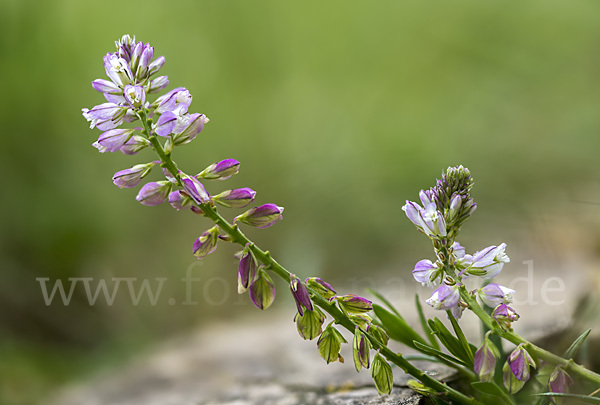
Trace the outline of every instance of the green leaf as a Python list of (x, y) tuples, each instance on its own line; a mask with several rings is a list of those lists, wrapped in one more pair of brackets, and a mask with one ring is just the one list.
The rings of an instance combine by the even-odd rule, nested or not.
[(393, 386), (393, 374), (392, 370), (390, 366), (382, 357), (379, 353), (377, 353), (372, 363), (371, 368), (371, 375), (374, 381), (379, 394), (381, 395), (386, 394), (390, 394), (392, 390)]
[(448, 350), (451, 353), (462, 361), (468, 368), (473, 369), (473, 356), (471, 351), (467, 352), (461, 343), (459, 339), (452, 335), (450, 332), (438, 318), (434, 318), (434, 320), (429, 320), (428, 323), (440, 341)]
[(575, 399), (580, 400), (578, 401), (594, 404), (600, 404), (600, 398), (577, 394), (547, 392), (547, 393), (534, 394), (534, 395), (542, 397), (566, 398)]
[(426, 318), (423, 312), (422, 306), (420, 302), (420, 298), (418, 294), (415, 294), (415, 303), (421, 324), (423, 330), (431, 344), (432, 347), (439, 350), (440, 348), (439, 344), (427, 322)]
[(495, 383), (491, 382), (473, 382), (471, 384), (474, 389), (484, 394), (496, 396), (502, 396), (502, 392), (501, 388), (496, 385)]
[(415, 348), (414, 341), (420, 342), (426, 345), (426, 341), (413, 329), (408, 325), (404, 319), (388, 311), (384, 308), (376, 304), (373, 304), (373, 310), (374, 312), (381, 322), (381, 325), (391, 339), (401, 342), (410, 347)]
[(468, 356), (469, 362), (471, 365), (474, 361), (474, 354), (476, 350), (472, 351), (470, 344), (466, 338), (464, 334), (457, 321), (450, 311), (447, 311), (449, 319), (451, 323), (455, 333), (465, 352)]
[(575, 340), (567, 350), (562, 357), (566, 359), (572, 359), (577, 353), (583, 344), (590, 333), (592, 329), (588, 329)]
[(426, 354), (432, 355), (453, 363), (463, 366), (469, 366), (465, 362), (452, 356), (435, 349), (419, 342), (415, 341), (414, 344), (416, 349)]

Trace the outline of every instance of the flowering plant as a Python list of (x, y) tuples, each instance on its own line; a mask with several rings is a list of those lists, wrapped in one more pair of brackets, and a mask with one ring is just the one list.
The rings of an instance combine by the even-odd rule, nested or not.
[[(239, 172), (240, 163), (233, 158), (214, 163), (194, 175), (182, 171), (172, 158), (175, 147), (186, 145), (195, 139), (209, 121), (204, 114), (188, 112), (193, 98), (187, 89), (178, 87), (150, 101), (151, 95), (162, 91), (169, 83), (167, 76), (155, 76), (166, 62), (163, 56), (154, 59), (154, 48), (126, 34), (116, 42), (116, 51), (104, 56), (104, 67), (109, 80), (97, 79), (92, 82), (93, 88), (104, 95), (106, 102), (89, 109), (83, 109), (83, 116), (94, 126), (103, 132), (93, 144), (100, 152), (120, 152), (132, 156), (147, 148), (153, 150), (158, 158), (114, 173), (113, 182), (119, 188), (138, 187), (157, 165), (162, 169), (162, 180), (144, 183), (135, 199), (144, 205), (153, 206), (168, 202), (176, 210), (201, 215), (212, 222), (211, 227), (199, 235), (192, 246), (193, 253), (199, 260), (215, 251), (219, 243), (233, 243), (241, 246), (237, 275), (239, 294), (248, 292), (251, 302), (261, 310), (268, 309), (275, 297), (274, 275), (288, 283), (297, 308), (294, 320), (300, 336), (305, 339), (317, 339), (318, 352), (327, 363), (344, 360), (340, 353), (342, 345), (348, 342), (338, 329), (345, 329), (352, 334), (353, 363), (357, 371), (369, 367), (377, 389), (383, 395), (393, 390), (392, 363), (415, 378), (408, 383), (414, 390), (432, 397), (435, 401), (469, 404), (492, 403), (515, 403), (515, 394), (522, 389), (536, 370), (550, 370), (537, 375), (543, 389), (538, 402), (543, 403), (547, 398), (574, 397), (600, 402), (599, 398), (568, 393), (575, 378), (584, 388), (587, 384), (600, 385), (600, 376), (571, 360), (590, 331), (586, 331), (561, 358), (533, 344), (514, 332), (510, 325), (520, 317), (510, 305), (514, 291), (491, 281), (509, 261), (505, 244), (493, 245), (471, 254), (456, 240), (462, 226), (478, 207), (470, 194), (473, 182), (470, 172), (462, 166), (449, 168), (432, 188), (419, 192), (420, 204), (408, 200), (403, 208), (408, 218), (432, 241), (436, 260), (424, 259), (417, 262), (412, 273), (417, 282), (435, 289), (426, 303), (436, 309), (446, 311), (453, 333), (438, 318), (426, 319), (417, 296), (416, 305), (424, 333), (417, 332), (384, 297), (376, 293), (382, 306), (354, 294), (338, 294), (331, 285), (318, 277), (309, 277), (303, 280), (287, 270), (266, 251), (261, 249), (242, 232), (241, 225), (267, 229), (281, 220), (284, 208), (271, 203), (253, 207), (228, 221), (217, 208), (243, 208), (255, 202), (256, 192), (248, 187), (226, 190), (210, 196), (202, 181), (225, 180)], [(469, 384), (458, 390), (432, 377), (412, 363), (413, 358), (436, 362), (455, 368)], [(467, 308), (479, 318), (486, 329), (480, 347), (468, 342), (458, 322)], [(404, 356), (387, 347), (390, 340), (398, 341), (421, 353), (417, 356)], [(480, 288), (470, 291), (464, 286), (467, 279), (484, 281)], [(517, 347), (506, 356), (502, 349), (502, 339)], [(325, 325), (328, 316), (332, 319)]]

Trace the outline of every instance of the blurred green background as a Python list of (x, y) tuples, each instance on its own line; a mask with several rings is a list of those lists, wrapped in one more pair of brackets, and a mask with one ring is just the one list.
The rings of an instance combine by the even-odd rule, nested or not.
[[(338, 285), (348, 285), (362, 274), (409, 274), (411, 263), (429, 254), (430, 248), (400, 211), (405, 199), (416, 199), (418, 190), (430, 186), (447, 165), (462, 164), (470, 168), (476, 180), (475, 196), (480, 206), (464, 237), (475, 249), (505, 240), (523, 241), (514, 251), (546, 243), (544, 232), (563, 217), (576, 235), (581, 229), (592, 252), (598, 252), (600, 113), (600, 4), (596, 1), (376, 1), (188, 1), (102, 2), (1, 0), (0, 5), (0, 50), (2, 137), (0, 164), (3, 173), (0, 244), (0, 403), (32, 405), (62, 383), (121, 363), (141, 348), (179, 332), (206, 325), (216, 317), (237, 317), (253, 309), (235, 294), (235, 248), (224, 244), (200, 265), (190, 253), (193, 240), (210, 225), (202, 218), (174, 211), (170, 206), (142, 207), (135, 200), (136, 190), (118, 190), (110, 180), (115, 171), (153, 159), (147, 150), (132, 158), (121, 154), (99, 154), (91, 145), (101, 131), (89, 129), (80, 112), (104, 101), (89, 83), (104, 76), (102, 55), (114, 51), (113, 42), (126, 32), (151, 45), (168, 60), (161, 73), (170, 76), (170, 89), (184, 85), (195, 96), (190, 111), (205, 113), (211, 120), (195, 142), (176, 150), (174, 157), (184, 171), (197, 172), (215, 161), (231, 157), (242, 161), (241, 173), (227, 182), (208, 184), (209, 192), (246, 185), (258, 191), (257, 203), (274, 202), (286, 208), (284, 221), (265, 231), (247, 231), (299, 276), (319, 275)], [(89, 305), (84, 290), (77, 287), (70, 305), (44, 305), (38, 277), (66, 280), (70, 277), (166, 279), (158, 305), (132, 305), (127, 294), (119, 294), (114, 305)], [(197, 306), (180, 306), (186, 292), (180, 280), (189, 268), (204, 281), (192, 285)], [(282, 285), (277, 306), (289, 306)], [(177, 305), (168, 305), (166, 297), (177, 297)]]

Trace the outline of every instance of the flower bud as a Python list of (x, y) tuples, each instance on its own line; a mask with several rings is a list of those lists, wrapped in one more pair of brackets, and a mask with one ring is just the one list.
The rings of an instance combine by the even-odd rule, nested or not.
[(364, 298), (352, 294), (336, 297), (338, 304), (342, 310), (347, 314), (360, 314), (368, 312), (373, 309), (372, 302)]
[(276, 294), (274, 285), (270, 277), (263, 268), (259, 268), (256, 279), (250, 284), (249, 293), (252, 302), (258, 309), (265, 310), (271, 305), (274, 300)]
[(169, 82), (168, 77), (166, 76), (160, 76), (150, 81), (150, 83), (148, 87), (148, 93), (151, 94), (155, 93), (161, 90), (167, 86)]
[(219, 230), (218, 226), (215, 226), (202, 233), (200, 237), (194, 242), (193, 249), (193, 253), (198, 259), (202, 259), (202, 258), (215, 251), (217, 247), (218, 238), (219, 234)]
[(393, 388), (393, 373), (390, 365), (383, 358), (378, 352), (374, 358), (372, 363), (371, 370), (371, 375), (375, 383), (377, 390), (380, 395), (390, 394)]
[(491, 316), (499, 325), (502, 329), (507, 330), (511, 330), (511, 323), (519, 319), (519, 315), (510, 307), (505, 304), (499, 304), (493, 311)]
[(570, 389), (574, 382), (565, 370), (561, 367), (557, 366), (551, 374), (548, 382), (549, 390), (556, 393), (566, 393), (570, 391)]
[(145, 82), (149, 76), (149, 66), (154, 55), (154, 48), (148, 44), (145, 44), (141, 53), (137, 67), (135, 76), (139, 82)]
[(452, 223), (457, 219), (462, 203), (462, 197), (458, 194), (454, 194), (450, 202), (450, 204), (447, 216), (447, 221), (448, 223)]
[(332, 287), (332, 286), (324, 281), (318, 277), (310, 277), (305, 280), (306, 285), (314, 290), (318, 294), (322, 297), (326, 299), (330, 299), (336, 295), (336, 291)]
[(248, 243), (245, 248), (242, 252), (238, 268), (238, 293), (240, 294), (246, 291), (249, 285), (253, 283), (257, 275), (257, 261), (249, 247)]
[(135, 187), (140, 184), (142, 179), (149, 174), (152, 168), (158, 162), (150, 162), (152, 163), (134, 165), (134, 166), (128, 169), (122, 170), (115, 173), (113, 177), (113, 182), (117, 187), (121, 188), (130, 188)]
[(525, 348), (523, 344), (520, 344), (509, 356), (503, 368), (503, 380), (505, 386), (511, 394), (518, 392), (530, 378), (530, 367), (536, 368), (535, 362)]
[(339, 361), (343, 363), (343, 358), (340, 354), (342, 343), (347, 343), (346, 339), (342, 336), (340, 332), (330, 324), (325, 329), (317, 341), (318, 350), (320, 355), (328, 364), (332, 362)]
[(149, 206), (153, 206), (161, 204), (166, 201), (167, 197), (171, 190), (172, 186), (171, 182), (165, 181), (160, 181), (158, 182), (151, 182), (144, 185), (138, 194), (136, 198), (141, 204)]
[(495, 369), (496, 361), (500, 356), (500, 354), (497, 348), (488, 338), (489, 332), (485, 337), (482, 345), (476, 352), (474, 358), (474, 370), (479, 377), (480, 381), (489, 382), (493, 379)]
[(212, 164), (201, 172), (196, 177), (207, 179), (214, 179), (225, 180), (238, 173), (240, 164), (241, 163), (234, 159), (227, 159), (222, 161)]
[(450, 286), (443, 284), (436, 289), (430, 298), (426, 300), (426, 303), (433, 307), (434, 309), (443, 310), (449, 310), (457, 306), (460, 295), (459, 290), (459, 285)]
[(380, 342), (386, 347), (389, 340), (389, 337), (385, 331), (384, 329), (379, 326), (372, 323), (371, 323), (367, 326), (366, 330)]
[(234, 218), (233, 223), (239, 221), (248, 225), (262, 229), (267, 228), (273, 225), (278, 221), (282, 219), (282, 215), (284, 208), (271, 203), (252, 208), (244, 213)]
[(170, 205), (178, 211), (190, 208), (192, 201), (192, 199), (180, 190), (177, 190), (170, 193), (168, 197), (168, 201)]
[(482, 302), (484, 302), (488, 306), (494, 308), (501, 304), (509, 304), (513, 299), (514, 290), (508, 288), (495, 283), (491, 283), (479, 289), (477, 293)]
[(152, 62), (151, 62), (148, 69), (149, 69), (149, 76), (151, 76), (158, 72), (161, 69), (165, 62), (165, 60), (164, 56), (161, 56), (157, 58)]
[(302, 317), (304, 309), (311, 311), (313, 310), (313, 306), (312, 302), (310, 298), (309, 292), (306, 286), (298, 277), (291, 273), (290, 278), (290, 288), (298, 310), (298, 312)]
[(356, 325), (365, 330), (367, 329), (369, 325), (373, 322), (373, 318), (368, 315), (365, 313), (361, 313), (359, 314), (347, 314), (350, 320)]
[(134, 155), (145, 148), (150, 146), (150, 142), (142, 136), (138, 135), (133, 135), (119, 150), (124, 154), (129, 155)]
[(181, 180), (183, 187), (185, 191), (192, 199), (196, 204), (202, 204), (206, 203), (210, 201), (210, 196), (206, 191), (204, 187), (196, 178), (186, 175), (182, 175)]
[(130, 69), (134, 72), (136, 71), (144, 45), (142, 41), (136, 43), (133, 47), (131, 51), (131, 55), (130, 59), (129, 64)]
[(246, 206), (253, 202), (255, 197), (256, 193), (255, 191), (249, 188), (239, 188), (241, 189), (228, 190), (221, 193), (212, 197), (212, 200), (216, 203), (229, 208), (241, 208)]
[(173, 141), (175, 146), (183, 145), (188, 143), (192, 141), (203, 128), (205, 124), (209, 121), (207, 117), (203, 114), (196, 113), (194, 114), (189, 114), (186, 119), (187, 121), (185, 126), (181, 132), (175, 133), (173, 136)]
[(107, 152), (113, 152), (118, 151), (132, 136), (135, 130), (131, 129), (112, 129), (101, 134), (97, 141), (92, 145), (95, 147), (102, 153)]
[(171, 135), (176, 126), (178, 117), (171, 111), (167, 111), (160, 116), (157, 121), (154, 127), (154, 132), (158, 135), (163, 137), (167, 137)]
[(300, 312), (296, 313), (294, 320), (296, 324), (298, 332), (302, 338), (306, 340), (310, 340), (314, 339), (320, 335), (322, 330), (322, 326), (325, 320), (325, 315), (321, 312), (319, 308), (315, 307), (314, 306), (313, 310), (305, 310), (302, 315)]
[(420, 283), (425, 286), (432, 287), (436, 286), (439, 282), (442, 277), (443, 273), (440, 268), (429, 260), (425, 259), (416, 263), (412, 274), (416, 281)]
[(138, 109), (144, 105), (146, 100), (146, 92), (142, 86), (138, 86), (126, 85), (124, 89), (124, 95), (125, 99), (130, 106), (134, 109)]
[(355, 367), (358, 373), (363, 367), (368, 369), (370, 366), (370, 354), (371, 344), (367, 337), (364, 333), (360, 328), (356, 327), (353, 340), (353, 358)]

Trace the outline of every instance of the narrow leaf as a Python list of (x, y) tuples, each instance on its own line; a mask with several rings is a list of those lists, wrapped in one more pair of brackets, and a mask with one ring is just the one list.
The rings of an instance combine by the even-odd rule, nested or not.
[(492, 382), (477, 382), (472, 382), (471, 384), (474, 389), (484, 394), (489, 395), (501, 397), (504, 395), (500, 387), (496, 384)]
[(468, 356), (469, 363), (474, 363), (474, 353), (471, 349), (471, 347), (457, 321), (454, 317), (450, 311), (447, 311), (449, 319), (452, 325), (454, 331), (465, 352)]
[(440, 348), (439, 344), (427, 322), (426, 318), (423, 311), (422, 306), (420, 302), (420, 298), (417, 293), (415, 296), (415, 303), (421, 324), (423, 330), (425, 334), (430, 342), (432, 347), (439, 350)]
[(461, 343), (456, 337), (454, 337), (441, 321), (438, 318), (434, 318), (434, 320), (429, 320), (429, 324), (432, 329), (444, 347), (445, 347), (455, 356), (462, 360), (468, 368), (473, 368), (473, 361), (471, 360), (472, 352), (471, 356), (466, 352)]
[(408, 325), (404, 319), (388, 311), (384, 308), (376, 304), (373, 304), (373, 310), (374, 312), (381, 322), (381, 325), (391, 339), (401, 342), (410, 347), (415, 347), (413, 342), (416, 341), (426, 344), (426, 341), (413, 329)]
[(382, 294), (372, 289), (368, 289), (368, 291), (385, 304), (391, 312), (392, 312), (398, 317), (403, 319), (403, 318), (397, 310), (391, 303), (390, 301), (385, 298)]
[(588, 329), (575, 340), (563, 355), (563, 358), (568, 359), (572, 359), (577, 353), (583, 344), (590, 333), (592, 329)]
[(596, 397), (593, 397), (585, 395), (578, 394), (560, 393), (547, 392), (545, 393), (535, 394), (533, 395), (544, 397), (565, 398), (576, 399), (582, 402), (594, 404), (600, 404), (600, 398)]
[(468, 367), (468, 365), (463, 361), (426, 345), (415, 341), (414, 344), (416, 349), (426, 354), (432, 355), (453, 363), (463, 366)]

